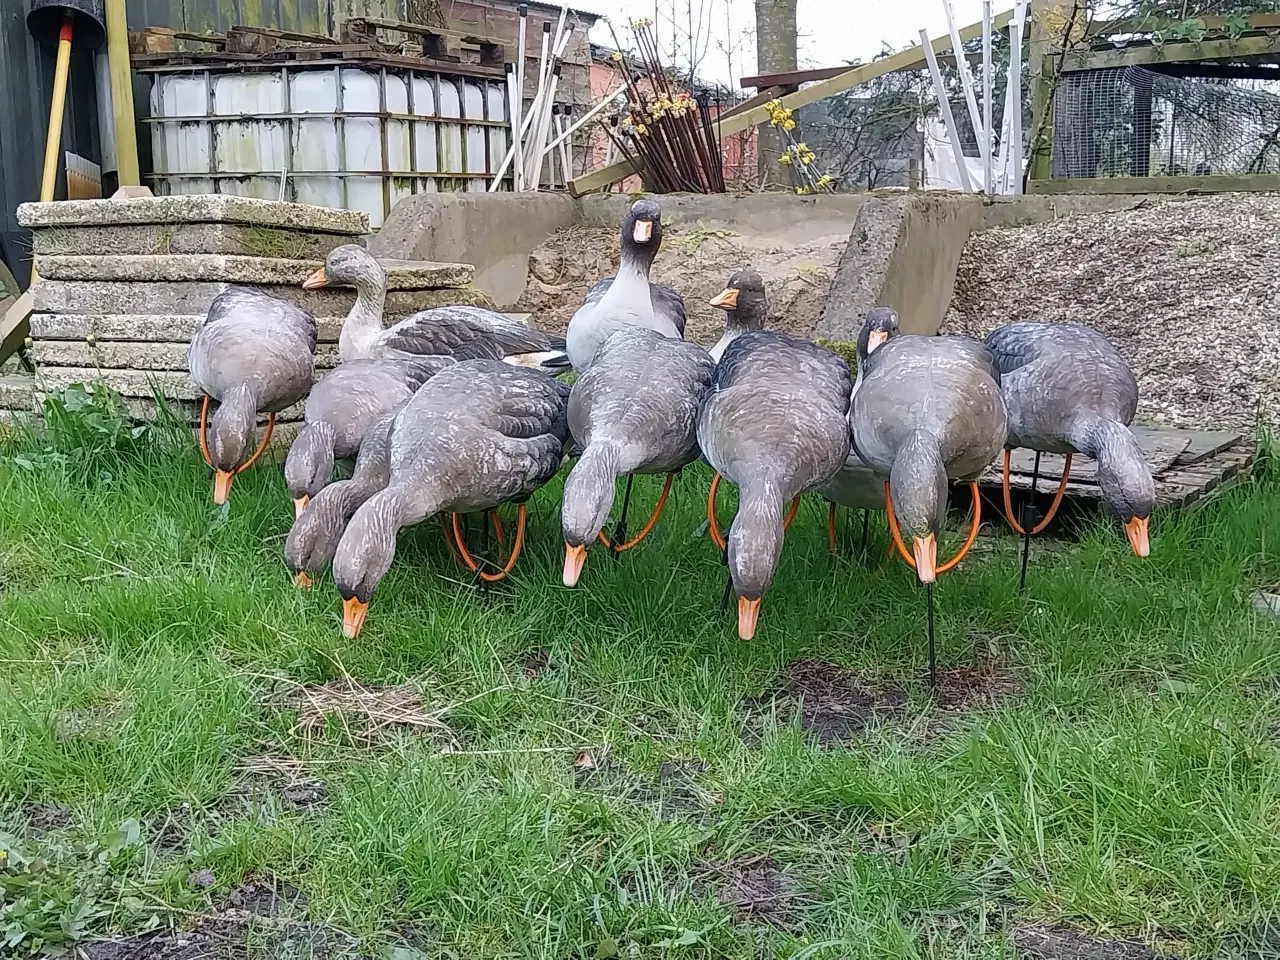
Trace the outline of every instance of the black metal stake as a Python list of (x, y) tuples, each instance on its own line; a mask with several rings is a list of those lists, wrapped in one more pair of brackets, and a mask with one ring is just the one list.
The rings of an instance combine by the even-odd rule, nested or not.
[(722, 561), (726, 568), (726, 581), (720, 604), (720, 614), (723, 616), (727, 609), (733, 589), (732, 573), (728, 571), (728, 566), (727, 545), (722, 554)]
[(870, 511), (864, 508), (862, 511), (862, 524), (861, 551), (865, 560), (868, 548), (868, 535)]
[(1023, 505), (1021, 523), (1024, 533), (1019, 592), (1024, 592), (1027, 571), (1032, 524), (1028, 518), (1028, 514), (1034, 506), (1041, 454), (1038, 450), (1035, 455), (1031, 485), (1030, 495)]
[[(620, 546), (626, 543), (626, 521), (630, 497), (632, 492), (634, 474), (628, 474), (621, 513), (618, 522), (615, 526), (611, 539), (611, 546)], [(621, 555), (615, 550), (610, 550), (616, 560)]]
[(927, 626), (930, 684), (936, 695), (937, 687), (934, 617), (933, 583), (926, 584), (927, 600)]

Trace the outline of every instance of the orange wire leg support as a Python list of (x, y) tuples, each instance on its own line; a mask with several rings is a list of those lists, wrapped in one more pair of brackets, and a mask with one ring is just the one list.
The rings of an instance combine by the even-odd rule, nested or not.
[(599, 542), (616, 553), (620, 553), (631, 549), (640, 543), (651, 531), (660, 517), (663, 510), (675, 477), (675, 473), (668, 473), (660, 496), (649, 518), (641, 530), (634, 538), (623, 544), (615, 545), (604, 535), (603, 531), (598, 531), (597, 535)]
[[(976, 481), (971, 481), (970, 485), (973, 499), (973, 515), (970, 529), (967, 539), (955, 556), (936, 568), (935, 575), (940, 575), (947, 572), (956, 566), (969, 550), (976, 539), (981, 517), (979, 489)], [(885, 482), (886, 507), (892, 542), (909, 567), (914, 570), (916, 565), (912, 556), (906, 549), (896, 519), (889, 490), (889, 483)]]
[[(251, 457), (233, 472), (238, 474), (249, 468), (261, 455), (265, 450), (271, 438), (274, 428), (276, 413), (269, 413), (267, 421), (266, 432), (261, 442)], [(203, 399), (201, 411), (199, 437), (199, 442), (201, 453), (206, 464), (212, 468), (211, 457), (209, 453), (206, 436), (208, 417), (208, 407), (210, 398), (206, 395)]]
[(837, 554), (836, 535), (836, 503), (829, 503), (827, 527), (829, 550), (832, 555)]
[[(1037, 535), (1045, 529), (1056, 514), (1062, 501), (1070, 475), (1073, 454), (1067, 453), (1065, 457), (1064, 469), (1053, 501), (1045, 517), (1029, 532), (1031, 536)], [(1020, 535), (1027, 535), (1027, 533), (1016, 520), (1012, 509), (1010, 479), (1010, 462), (1011, 452), (1007, 447), (1004, 454), (1002, 484), (1005, 516), (1013, 529)]]
[[(726, 542), (719, 529), (715, 506), (716, 495), (721, 475), (717, 472), (714, 476), (710, 486), (707, 503), (708, 530), (711, 538), (718, 548), (722, 550), (726, 549)], [(801, 498), (798, 494), (793, 500), (790, 508), (783, 522), (783, 531), (788, 530), (797, 512), (799, 503)]]
[(512, 570), (521, 550), (526, 518), (526, 504), (519, 504), (516, 530), (511, 553), (505, 566), (497, 573), (491, 574), (481, 570), (466, 549), (459, 527), (457, 513), (452, 514), (452, 530), (458, 550), (465, 565), (485, 582), (495, 582), (502, 579)]

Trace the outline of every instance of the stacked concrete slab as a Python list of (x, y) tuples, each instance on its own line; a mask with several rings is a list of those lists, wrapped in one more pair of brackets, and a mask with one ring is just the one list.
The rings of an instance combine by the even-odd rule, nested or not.
[[(206, 195), (22, 204), (18, 211), (19, 223), (33, 231), (38, 281), (32, 290), (29, 355), (38, 369), (35, 378), (6, 377), (0, 385), (0, 414), (37, 409), (44, 393), (78, 383), (103, 382), (121, 393), (132, 415), (147, 419), (156, 413), (155, 392), (163, 394), (177, 413), (197, 417), (200, 393), (187, 377), (186, 348), (216, 295), (233, 286), (251, 287), (291, 301), (312, 312), (319, 324), (318, 375), (335, 364), (338, 333), (356, 295), (350, 288), (301, 289), (302, 282), (334, 247), (359, 241), (369, 228), (363, 213), (221, 195)], [(472, 284), (474, 269), (471, 265), (383, 260), (388, 276), (387, 323), (434, 306), (462, 303), (492, 306), (490, 299)], [(284, 424), (301, 418), (301, 406), (283, 412), (277, 421)]]

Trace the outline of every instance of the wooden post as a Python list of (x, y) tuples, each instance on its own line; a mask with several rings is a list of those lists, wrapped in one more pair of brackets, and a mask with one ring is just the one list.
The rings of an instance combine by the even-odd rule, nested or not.
[(141, 183), (138, 157), (130, 59), (128, 49), (128, 35), (124, 0), (105, 0), (105, 18), (107, 53), (109, 59), (118, 180), (120, 186), (137, 186)]

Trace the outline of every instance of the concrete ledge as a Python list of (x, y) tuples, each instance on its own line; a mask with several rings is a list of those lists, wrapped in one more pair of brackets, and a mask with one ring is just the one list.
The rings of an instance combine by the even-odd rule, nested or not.
[[(50, 280), (168, 282), (220, 282), (255, 285), (299, 285), (322, 264), (318, 261), (267, 257), (206, 254), (184, 255), (162, 254), (158, 255), (119, 255), (105, 256), (53, 255), (38, 258), (36, 266), (40, 277)], [(395, 260), (383, 261), (389, 290), (413, 290), (463, 287), (472, 281), (476, 270), (469, 264)]]
[(188, 223), (182, 224), (109, 225), (81, 227), (54, 227), (38, 229), (33, 233), (33, 250), (37, 257), (57, 255), (93, 255), (97, 256), (187, 254), (221, 254), (321, 261), (335, 247), (361, 240), (357, 234), (319, 233), (253, 225), (221, 223)]
[[(126, 397), (139, 398), (153, 398), (156, 392), (171, 400), (200, 401), (204, 394), (190, 381), (187, 371), (157, 370), (99, 370), (83, 367), (50, 367), (41, 368), (36, 381), (41, 389), (63, 389), (73, 384), (90, 382), (102, 383)], [(320, 379), (323, 371), (317, 371), (315, 381)]]
[[(187, 343), (131, 341), (108, 341), (98, 340), (91, 344), (83, 340), (34, 340), (29, 352), (33, 361), (41, 367), (87, 367), (87, 374), (97, 370), (174, 371), (187, 372)], [(330, 369), (337, 364), (337, 343), (331, 342), (317, 345), (315, 364), (317, 369)]]
[(199, 223), (239, 223), (347, 235), (362, 235), (370, 232), (367, 214), (316, 206), (215, 194), (199, 195), (80, 200), (20, 204), (17, 213), (19, 224), (27, 228), (149, 224)]
[[(813, 233), (806, 227), (816, 221), (837, 221), (851, 226), (859, 210), (874, 194), (826, 194), (818, 196), (799, 196), (789, 193), (773, 192), (752, 194), (676, 194), (652, 195), (661, 203), (664, 221), (676, 227), (687, 227), (702, 223), (705, 227), (730, 228), (743, 233), (764, 232), (775, 234), (787, 227), (792, 227), (797, 243)], [(578, 222), (588, 225), (618, 227), (634, 199), (627, 194), (599, 194), (580, 197)]]

